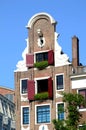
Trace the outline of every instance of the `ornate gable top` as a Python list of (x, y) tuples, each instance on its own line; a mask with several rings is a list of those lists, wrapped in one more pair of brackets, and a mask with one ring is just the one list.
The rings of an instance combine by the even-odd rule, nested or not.
[(31, 17), (31, 18), (28, 22), (27, 26), (25, 27), (30, 28), (31, 28), (31, 27), (36, 20), (37, 17), (40, 16), (47, 16), (50, 20), (51, 24), (55, 24), (56, 22), (53, 17), (49, 14), (44, 12), (40, 13), (38, 13)]

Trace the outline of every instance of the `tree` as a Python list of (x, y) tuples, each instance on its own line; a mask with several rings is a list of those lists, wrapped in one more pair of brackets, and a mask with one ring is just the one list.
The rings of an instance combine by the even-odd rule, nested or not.
[(67, 93), (63, 93), (63, 102), (65, 102), (67, 104), (66, 111), (68, 114), (67, 119), (65, 120), (60, 121), (55, 119), (53, 121), (54, 126), (56, 130), (77, 130), (77, 126), (79, 125), (79, 122), (82, 116), (79, 111), (78, 109), (80, 106), (85, 104), (84, 97), (82, 95), (78, 94)]
[(65, 123), (64, 120), (57, 120), (55, 119), (52, 121), (54, 125), (56, 130), (68, 130), (66, 126), (65, 127)]

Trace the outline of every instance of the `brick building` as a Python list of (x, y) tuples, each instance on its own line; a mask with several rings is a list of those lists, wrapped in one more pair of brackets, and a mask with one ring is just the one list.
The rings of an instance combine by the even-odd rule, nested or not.
[[(27, 27), (28, 31), (27, 45), (22, 55), (23, 60), (19, 61), (17, 64), (17, 68), (14, 73), (15, 79), (15, 89), (16, 111), (16, 130), (53, 130), (53, 128), (52, 119), (56, 118), (60, 120), (66, 118), (66, 113), (63, 112), (59, 114), (59, 109), (60, 105), (64, 110), (66, 105), (62, 100), (62, 96), (61, 93), (64, 91), (69, 93), (70, 92), (74, 92), (72, 93), (78, 92), (85, 95), (86, 97), (86, 69), (84, 66), (80, 66), (79, 59), (79, 40), (75, 35), (72, 39), (72, 62), (69, 61), (69, 57), (65, 54), (63, 52), (61, 47), (58, 43), (58, 38), (59, 34), (57, 33), (56, 32), (56, 21), (49, 14), (45, 13), (41, 13), (34, 15), (29, 21), (26, 27)], [(82, 118), (83, 122), (86, 115), (86, 108), (79, 109), (84, 115)]]

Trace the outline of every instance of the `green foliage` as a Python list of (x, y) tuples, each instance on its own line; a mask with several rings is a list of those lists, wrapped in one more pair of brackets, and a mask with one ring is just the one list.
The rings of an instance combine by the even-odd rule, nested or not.
[(70, 105), (79, 106), (83, 104), (84, 104), (84, 97), (82, 95), (78, 94), (66, 93), (68, 94), (64, 93), (63, 94), (63, 101), (68, 103)]
[(63, 93), (63, 101), (67, 103), (68, 116), (67, 125), (72, 127), (73, 126), (75, 128), (77, 128), (79, 121), (81, 117), (82, 116), (78, 110), (78, 107), (84, 104), (84, 97), (83, 96), (79, 94), (77, 94), (67, 93), (69, 94)]
[(34, 98), (36, 99), (34, 100), (43, 100), (47, 99), (49, 95), (48, 96), (48, 92), (45, 92), (41, 93), (35, 94)]
[(86, 130), (86, 124), (83, 125), (83, 126), (78, 129), (80, 130)]
[(68, 112), (67, 123), (68, 126), (72, 127), (74, 127), (72, 128), (76, 130), (80, 119), (81, 117), (81, 115), (79, 111), (78, 112), (78, 107), (84, 103), (84, 99), (82, 95), (69, 93), (68, 94), (64, 93), (63, 94), (63, 101), (67, 103), (67, 108)]
[(48, 61), (40, 61), (42, 62), (38, 62), (34, 63), (34, 67), (38, 68), (39, 69), (43, 69), (47, 67), (48, 65)]
[(52, 121), (54, 125), (56, 130), (68, 130), (65, 126), (65, 121), (63, 120), (59, 120), (53, 119), (53, 121)]
[[(77, 130), (78, 124), (79, 126), (79, 122), (81, 118), (81, 116), (82, 116), (78, 110), (78, 107), (85, 104), (84, 97), (82, 95), (78, 94), (67, 93), (63, 93), (63, 101), (66, 102), (67, 106), (66, 111), (68, 112), (68, 116), (66, 120), (65, 121), (61, 120), (61, 121), (55, 119), (52, 121), (56, 130)], [(81, 128), (83, 129), (79, 129), (81, 130), (85, 130), (86, 127)]]

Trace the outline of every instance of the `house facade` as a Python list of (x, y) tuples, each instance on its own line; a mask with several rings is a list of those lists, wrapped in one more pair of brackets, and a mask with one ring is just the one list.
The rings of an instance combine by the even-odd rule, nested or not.
[[(26, 26), (28, 30), (28, 37), (26, 40), (27, 45), (23, 53), (22, 54), (22, 60), (18, 62), (16, 66), (17, 68), (14, 73), (15, 83), (15, 91), (16, 113), (16, 130), (53, 130), (54, 128), (52, 121), (55, 118), (59, 120), (66, 119), (67, 116), (65, 112), (63, 112), (59, 114), (59, 108), (62, 107), (65, 111), (66, 104), (63, 102), (62, 97), (62, 92), (65, 92), (70, 93), (68, 92), (78, 93), (76, 92), (83, 93), (85, 94), (86, 82), (85, 78), (86, 74), (84, 66), (80, 66), (79, 59), (79, 40), (75, 35), (72, 39), (72, 62), (69, 61), (69, 56), (68, 58), (67, 54), (63, 53), (62, 49), (58, 42), (58, 39), (59, 35), (56, 31), (56, 23), (57, 23), (53, 18), (52, 16), (46, 13), (38, 13), (31, 18)], [(84, 121), (85, 115), (85, 110), (83, 107), (80, 111), (84, 114), (83, 119)], [(83, 92), (81, 91), (83, 88)]]
[(15, 104), (9, 100), (4, 96), (0, 94), (0, 130), (16, 130), (15, 119)]

